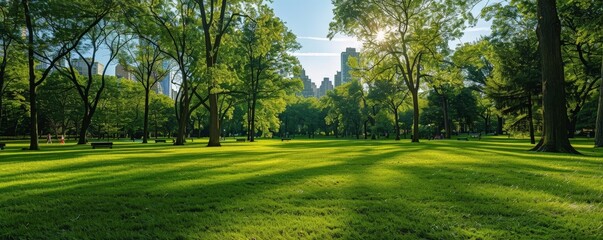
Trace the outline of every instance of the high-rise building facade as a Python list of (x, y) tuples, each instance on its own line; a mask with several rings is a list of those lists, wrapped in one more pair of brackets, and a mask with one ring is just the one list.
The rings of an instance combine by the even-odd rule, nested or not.
[(334, 77), (334, 87), (340, 86), (341, 84), (341, 78), (342, 76), (341, 71), (337, 71), (337, 72)]
[(318, 93), (318, 98), (325, 96), (329, 90), (330, 91), (333, 90), (333, 85), (331, 81), (330, 81), (328, 77), (325, 77), (321, 83)]
[[(340, 85), (344, 84), (351, 81), (352, 79), (351, 72), (351, 68), (348, 63), (351, 56), (352, 57), (357, 61), (359, 57), (359, 52), (357, 52), (355, 48), (346, 48), (346, 51), (341, 53), (341, 80)], [(337, 83), (336, 84), (336, 86), (340, 86)]]
[(131, 72), (127, 71), (125, 67), (123, 65), (119, 64), (115, 66), (115, 76), (118, 78), (122, 78), (134, 81), (135, 80), (135, 76)]
[(172, 93), (172, 82), (173, 74), (174, 74), (171, 70), (169, 61), (164, 61), (163, 64), (163, 68), (166, 69), (170, 69), (166, 75), (164, 79), (159, 82), (161, 90), (161, 93), (167, 96), (170, 96), (173, 100)]
[(317, 95), (317, 89), (316, 84), (314, 84), (311, 80), (306, 74), (305, 70), (303, 68), (299, 77), (302, 81), (304, 86), (304, 88), (302, 91), (302, 96), (307, 97), (316, 97)]
[(92, 75), (102, 75), (104, 69), (104, 65), (99, 63), (100, 62), (96, 62), (90, 63), (92, 62), (92, 58), (86, 58), (85, 60), (83, 59), (74, 59), (72, 60), (72, 64), (75, 70), (77, 70), (80, 75), (87, 76), (89, 68), (88, 69), (88, 64), (91, 64), (91, 67)]

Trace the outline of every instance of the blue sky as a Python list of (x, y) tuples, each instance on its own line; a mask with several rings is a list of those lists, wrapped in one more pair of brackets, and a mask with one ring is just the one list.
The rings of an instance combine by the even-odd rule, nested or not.
[[(308, 76), (319, 86), (324, 77), (328, 77), (332, 82), (336, 71), (340, 71), (340, 53), (345, 51), (346, 47), (353, 47), (361, 49), (362, 44), (351, 37), (341, 36), (336, 36), (331, 42), (327, 38), (329, 24), (334, 16), (332, 12), (333, 6), (330, 0), (275, 0), (272, 4), (275, 14), (285, 22), (287, 26), (293, 33), (297, 35), (298, 41), (302, 47), (295, 54), (299, 59)], [(476, 40), (481, 35), (486, 35), (490, 32), (488, 23), (480, 21), (476, 26), (465, 31), (465, 36), (459, 42), (470, 42)], [(478, 13), (482, 6), (477, 6), (474, 10), (474, 14)], [(449, 43), (454, 47), (459, 41)]]

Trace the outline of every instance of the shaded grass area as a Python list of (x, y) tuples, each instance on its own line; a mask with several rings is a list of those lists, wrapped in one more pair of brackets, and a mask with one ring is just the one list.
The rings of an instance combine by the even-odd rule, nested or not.
[(530, 146), (526, 141), (492, 137), (477, 141), (428, 141), (418, 144), (404, 142), (321, 139), (317, 140), (294, 139), (290, 142), (264, 140), (254, 143), (225, 142), (221, 148), (208, 148), (200, 141), (184, 146), (119, 142), (111, 149), (92, 149), (88, 146), (64, 145), (43, 145), (40, 152), (20, 151), (26, 142), (11, 142), (0, 155), (0, 238), (51, 239), (331, 239), (414, 239), (418, 238), (457, 239), (475, 238), (492, 239), (592, 239), (603, 238), (603, 150), (591, 148), (592, 142), (578, 139), (572, 143), (585, 155), (581, 156), (527, 152)]

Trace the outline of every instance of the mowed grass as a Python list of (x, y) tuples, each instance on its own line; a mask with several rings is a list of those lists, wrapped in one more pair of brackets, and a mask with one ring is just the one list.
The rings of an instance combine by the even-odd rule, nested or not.
[(92, 149), (88, 146), (41, 144), (42, 151), (34, 152), (20, 150), (27, 144), (10, 142), (6, 150), (0, 152), (0, 239), (338, 239), (603, 239), (603, 150), (593, 149), (591, 141), (578, 140), (573, 143), (584, 155), (580, 156), (527, 152), (531, 145), (524, 140), (511, 140), (503, 138), (488, 138), (481, 141), (425, 141), (414, 145), (407, 141), (377, 140), (294, 139), (290, 142), (260, 139), (257, 143), (236, 143), (230, 139), (220, 148), (207, 148), (202, 141), (178, 147), (167, 144), (116, 143), (113, 149)]

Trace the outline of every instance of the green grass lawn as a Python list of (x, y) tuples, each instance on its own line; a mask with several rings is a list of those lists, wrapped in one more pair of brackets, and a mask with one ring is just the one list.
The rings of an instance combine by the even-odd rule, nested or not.
[(191, 144), (177, 147), (167, 144), (119, 142), (111, 149), (93, 149), (89, 146), (42, 144), (39, 152), (21, 151), (26, 143), (9, 142), (7, 149), (0, 151), (0, 239), (315, 239), (468, 239), (603, 239), (603, 150), (593, 149), (591, 141), (577, 140), (573, 142), (583, 156), (526, 152), (530, 147), (526, 140), (512, 140), (504, 138), (487, 138), (480, 141), (424, 141), (419, 144), (389, 140), (343, 140), (327, 139), (313, 140), (295, 139), (289, 142), (261, 139), (255, 143), (237, 143), (230, 139), (220, 148), (205, 148), (205, 142), (198, 140)]

